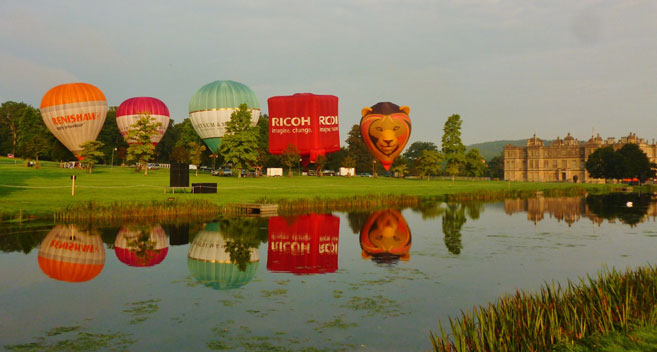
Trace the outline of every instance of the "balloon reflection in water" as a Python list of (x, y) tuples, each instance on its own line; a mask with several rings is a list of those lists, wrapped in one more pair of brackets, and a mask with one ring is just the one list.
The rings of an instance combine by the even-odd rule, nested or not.
[(360, 234), (360, 243), (362, 250), (362, 255), (364, 259), (371, 259), (378, 263), (393, 263), (399, 260), (406, 261), (410, 259), (410, 250), (412, 237), (409, 226), (400, 212), (396, 210), (388, 209), (390, 210), (379, 211), (372, 214), (363, 227)]
[(101, 237), (97, 234), (93, 235), (86, 231), (82, 231), (77, 227), (73, 225), (59, 225), (54, 227), (41, 243), (38, 255), (38, 262), (41, 269), (44, 273), (51, 278), (62, 281), (73, 282), (82, 282), (92, 280), (102, 271), (105, 261), (105, 251)]
[(125, 226), (119, 231), (114, 244), (115, 254), (119, 260), (129, 266), (142, 267), (148, 267), (156, 265), (162, 262), (168, 253), (168, 243), (166, 235), (163, 229), (159, 224), (154, 226)]
[[(254, 278), (258, 268), (259, 256), (257, 248), (250, 248), (247, 257), (233, 252), (240, 249), (239, 244), (224, 238), (219, 230), (219, 223), (210, 223), (200, 232), (196, 235), (190, 246), (188, 253), (188, 268), (191, 275), (203, 285), (216, 289), (229, 289), (238, 288), (245, 285)], [(237, 262), (237, 258), (247, 259), (248, 263)]]
[(309, 214), (291, 218), (279, 217), (273, 217), (269, 219), (268, 249), (267, 270), (274, 272), (288, 272), (298, 274), (334, 273), (338, 268), (339, 223), (340, 219), (336, 216), (325, 214)]

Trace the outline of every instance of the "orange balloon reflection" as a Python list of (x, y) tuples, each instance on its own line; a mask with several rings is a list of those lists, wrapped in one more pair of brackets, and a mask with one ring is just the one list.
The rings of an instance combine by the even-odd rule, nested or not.
[(379, 263), (391, 263), (401, 260), (406, 261), (410, 259), (411, 237), (410, 229), (405, 219), (399, 211), (390, 209), (373, 213), (368, 219), (362, 229), (360, 235), (360, 243), (362, 250), (362, 257), (365, 259), (371, 259)]
[(84, 282), (94, 279), (102, 271), (105, 261), (105, 250), (100, 235), (92, 235), (85, 231), (82, 231), (77, 227), (73, 225), (59, 225), (54, 227), (41, 243), (38, 255), (38, 262), (42, 272), (52, 279), (69, 282)]

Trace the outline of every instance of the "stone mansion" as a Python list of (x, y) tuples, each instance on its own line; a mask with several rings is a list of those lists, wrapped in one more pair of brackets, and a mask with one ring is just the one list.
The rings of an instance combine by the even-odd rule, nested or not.
[(646, 153), (651, 162), (657, 163), (657, 145), (654, 139), (650, 143), (632, 133), (617, 140), (613, 137), (603, 140), (599, 135), (593, 136), (586, 142), (579, 141), (569, 134), (563, 139), (558, 137), (548, 145), (535, 135), (527, 141), (526, 147), (519, 147), (508, 144), (504, 149), (504, 179), (511, 181), (540, 182), (574, 182), (601, 183), (605, 181), (599, 179), (591, 178), (586, 171), (585, 163), (589, 155), (600, 147), (611, 146), (617, 149), (628, 143), (633, 143), (638, 145), (642, 151)]

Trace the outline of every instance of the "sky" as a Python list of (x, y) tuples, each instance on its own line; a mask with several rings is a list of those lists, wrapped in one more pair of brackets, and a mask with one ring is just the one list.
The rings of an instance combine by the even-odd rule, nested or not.
[(632, 132), (650, 140), (657, 137), (657, 0), (556, 0), (544, 1), (522, 0), (387, 0), (153, 1), (97, 1), (3, 0), (0, 4), (0, 101), (22, 101), (38, 108), (43, 95), (53, 86), (73, 82), (91, 83), (103, 91), (111, 107), (133, 96), (151, 96), (165, 101), (176, 123), (188, 117), (189, 100), (200, 87), (215, 80), (235, 80), (253, 88), (266, 114), (268, 97), (298, 93), (331, 94), (339, 97), (340, 137), (343, 142), (352, 125), (360, 123), (360, 109), (384, 101), (410, 106), (413, 128), (410, 141), (429, 141), (440, 145), (444, 123), (451, 114), (459, 114), (462, 120), (462, 141), (467, 144), (506, 139), (525, 139), (535, 134), (549, 140), (569, 133), (584, 141), (597, 132), (604, 138), (625, 136)]

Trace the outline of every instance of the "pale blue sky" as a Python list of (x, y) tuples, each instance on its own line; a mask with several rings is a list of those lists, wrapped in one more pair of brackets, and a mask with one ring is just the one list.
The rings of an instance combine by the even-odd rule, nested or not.
[(551, 139), (571, 132), (576, 138), (587, 139), (593, 129), (604, 137), (627, 135), (630, 130), (647, 139), (657, 138), (657, 1), (492, 0), (398, 1), (375, 0), (301, 1), (55, 1), (3, 0), (0, 5), (0, 101), (23, 101), (37, 107), (45, 91), (58, 84), (81, 81), (94, 84), (104, 92), (111, 106), (135, 96), (153, 96), (165, 101), (177, 123), (188, 116), (188, 102), (196, 90), (210, 81), (229, 79), (241, 82), (253, 88), (266, 114), (268, 97), (303, 92), (337, 95), (340, 99), (341, 141), (352, 125), (360, 122), (360, 108), (384, 101), (410, 106), (413, 125), (411, 141), (431, 141), (439, 145), (444, 121), (455, 112), (464, 120), (462, 137), (466, 144), (492, 140), (528, 138), (536, 131), (540, 137)]

